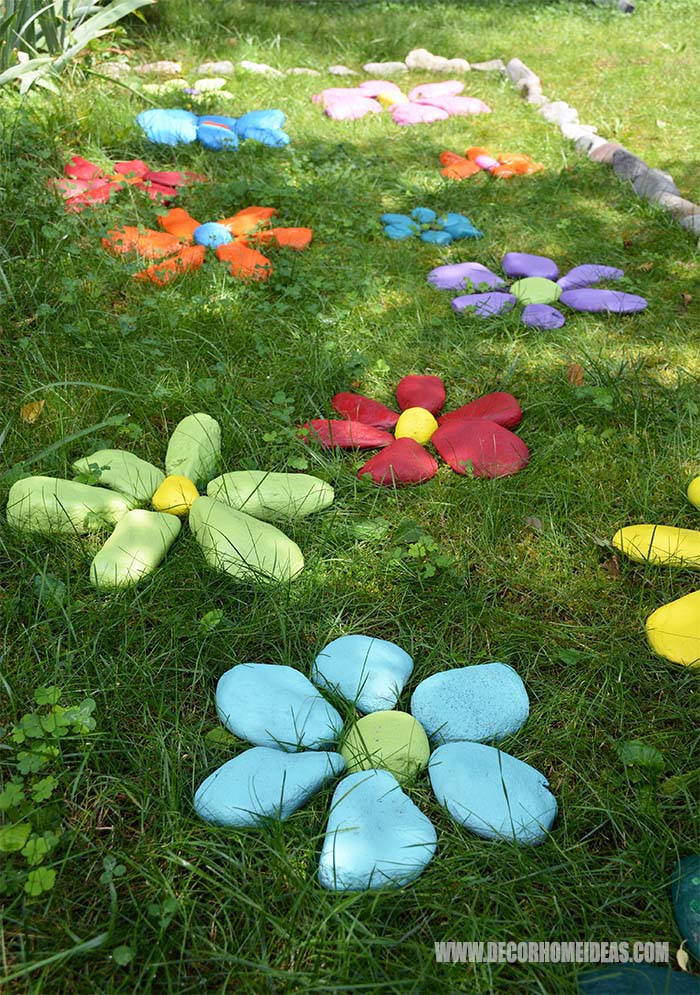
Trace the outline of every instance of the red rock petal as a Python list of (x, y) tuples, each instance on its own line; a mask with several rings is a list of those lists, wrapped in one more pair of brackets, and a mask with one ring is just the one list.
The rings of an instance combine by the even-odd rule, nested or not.
[(66, 176), (77, 179), (93, 179), (97, 177), (105, 175), (99, 166), (79, 156), (73, 156), (66, 166), (64, 171)]
[(431, 442), (445, 461), (459, 474), (469, 474), (469, 464), (474, 477), (496, 477), (514, 474), (524, 468), (529, 460), (529, 449), (519, 437), (497, 423), (484, 418), (462, 418), (447, 423), (439, 427), (432, 437)]
[(483, 418), (493, 421), (506, 428), (512, 428), (518, 425), (522, 419), (522, 410), (518, 402), (511, 394), (504, 392), (492, 392), (477, 399), (459, 408), (444, 414), (438, 420), (440, 425), (460, 419), (469, 418)]
[(114, 171), (118, 174), (127, 176), (131, 175), (145, 178), (149, 172), (149, 167), (143, 160), (132, 160), (130, 161), (122, 161), (114, 163)]
[(332, 400), (332, 405), (336, 412), (349, 419), (355, 421), (381, 429), (392, 429), (396, 424), (399, 417), (398, 413), (390, 409), (386, 406), (362, 395), (348, 392), (342, 392), (335, 395)]
[(424, 448), (411, 438), (400, 438), (368, 460), (356, 475), (360, 478), (369, 473), (375, 485), (398, 486), (409, 484), (418, 484), (431, 479), (438, 470), (438, 463)]
[(434, 415), (438, 414), (444, 405), (446, 398), (446, 392), (443, 382), (440, 377), (423, 375), (408, 375), (401, 380), (396, 389), (396, 396), (401, 410), (417, 406), (425, 408)]
[(309, 431), (309, 438), (314, 438), (327, 448), (335, 447), (353, 449), (368, 449), (379, 448), (391, 445), (394, 441), (394, 436), (385, 431), (351, 420), (341, 420), (315, 419), (300, 427)]

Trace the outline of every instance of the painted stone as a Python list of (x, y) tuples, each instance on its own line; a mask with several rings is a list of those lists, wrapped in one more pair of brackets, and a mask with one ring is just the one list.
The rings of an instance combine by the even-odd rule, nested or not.
[(514, 428), (522, 421), (522, 410), (519, 403), (511, 394), (504, 392), (492, 392), (458, 408), (441, 415), (438, 421), (439, 425), (460, 419), (469, 418), (484, 418), (496, 422), (506, 428)]
[(700, 476), (694, 478), (689, 484), (687, 490), (687, 495), (688, 499), (696, 508), (700, 508)]
[(653, 651), (672, 662), (695, 668), (700, 666), (700, 591), (695, 591), (657, 609), (647, 619), (645, 625), (649, 642)]
[(699, 988), (696, 976), (667, 968), (644, 964), (625, 963), (605, 966), (581, 973), (577, 979), (580, 995), (698, 995)]
[(392, 774), (382, 770), (357, 772), (344, 777), (335, 790), (319, 862), (319, 881), (324, 888), (334, 891), (356, 891), (400, 886), (410, 883), (418, 877), (433, 857), (437, 843), (437, 835), (433, 825), (404, 792)]
[(370, 769), (388, 770), (402, 786), (411, 783), (421, 771), (427, 767), (430, 755), (430, 746), (424, 729), (416, 719), (404, 712), (392, 711), (377, 711), (364, 716), (352, 726), (339, 750), (346, 763), (348, 773)]
[(532, 303), (525, 306), (522, 312), (520, 320), (526, 326), (546, 330), (554, 329), (562, 327), (565, 323), (565, 316), (556, 308), (547, 304), (542, 304)]
[(286, 754), (278, 750), (260, 746), (248, 750), (225, 763), (202, 782), (195, 793), (194, 808), (201, 818), (216, 825), (234, 827), (251, 827), (259, 825), (266, 819), (284, 820), (303, 805), (329, 781), (343, 772), (346, 763), (339, 754), (330, 752)]
[(553, 281), (557, 279), (560, 270), (554, 261), (547, 257), (527, 253), (509, 252), (503, 256), (502, 265), (504, 271), (509, 277), (518, 278), (538, 277)]
[(647, 307), (647, 301), (643, 297), (618, 291), (593, 288), (584, 288), (563, 292), (560, 299), (562, 304), (580, 312), (593, 313), (603, 312), (624, 314), (633, 313), (643, 310)]
[(165, 557), (170, 547), (178, 536), (181, 526), (179, 520), (173, 515), (136, 509), (128, 512), (117, 524), (114, 531), (94, 557), (90, 570), (90, 580), (94, 587), (105, 590), (132, 586), (156, 569)]
[(153, 495), (152, 506), (156, 512), (161, 512), (176, 516), (186, 516), (195, 500), (200, 496), (197, 489), (189, 478), (179, 475), (168, 475), (163, 481)]
[(442, 458), (458, 473), (463, 475), (470, 474), (476, 477), (498, 477), (514, 474), (523, 469), (529, 461), (529, 451), (522, 439), (495, 422), (484, 418), (455, 419), (441, 425), (432, 437), (431, 442)]
[(480, 290), (485, 286), (489, 289), (495, 289), (504, 286), (504, 281), (496, 274), (483, 265), (473, 262), (450, 264), (437, 267), (430, 271), (427, 278), (428, 282), (438, 289), (449, 289), (460, 290), (470, 285), (475, 290)]
[(514, 669), (500, 662), (491, 662), (441, 672), (428, 677), (417, 686), (411, 698), (411, 711), (436, 746), (455, 741), (476, 741), (498, 740), (517, 731), (525, 722), (529, 713), (529, 698), (522, 680)]
[(136, 503), (145, 503), (151, 500), (152, 496), (165, 479), (164, 473), (153, 465), (127, 451), (116, 449), (105, 449), (97, 451), (86, 457), (79, 459), (72, 464), (73, 471), (78, 474), (86, 474), (91, 472), (91, 468), (98, 467), (100, 472), (99, 477), (100, 483), (127, 496)]
[(552, 280), (539, 277), (527, 277), (516, 281), (510, 286), (510, 291), (518, 300), (521, 304), (526, 305), (538, 304), (543, 305), (552, 304), (558, 300), (562, 292), (558, 284)]
[(625, 526), (617, 532), (611, 542), (621, 552), (635, 562), (686, 568), (700, 568), (700, 531), (661, 525), (647, 524)]
[(314, 419), (304, 424), (300, 428), (308, 430), (308, 437), (329, 448), (333, 447), (351, 449), (371, 449), (391, 445), (394, 439), (390, 433), (359, 422), (348, 420)]
[(188, 416), (181, 420), (175, 428), (170, 438), (166, 453), (165, 463), (167, 475), (180, 475), (188, 478), (197, 486), (201, 486), (214, 476), (221, 453), (221, 430), (217, 421), (207, 414), (199, 412)]
[(396, 425), (394, 433), (396, 439), (410, 438), (422, 445), (427, 444), (438, 427), (438, 422), (428, 410), (422, 407), (410, 407), (403, 410)]
[(562, 291), (566, 291), (591, 287), (593, 284), (609, 280), (620, 280), (625, 273), (618, 268), (596, 264), (584, 264), (573, 268), (557, 281)]
[(421, 407), (436, 416), (445, 404), (446, 394), (444, 383), (440, 377), (427, 375), (409, 375), (401, 379), (396, 389), (396, 399), (402, 411), (408, 408)]
[(266, 521), (285, 519), (299, 519), (327, 508), (334, 501), (334, 490), (331, 485), (310, 474), (274, 472), (258, 470), (231, 471), (210, 481), (207, 488), (208, 496), (256, 518)]
[(672, 896), (674, 916), (681, 935), (685, 940), (688, 949), (696, 959), (700, 961), (700, 854), (691, 854), (676, 862), (672, 875)]
[(229, 244), (234, 238), (230, 230), (225, 225), (215, 222), (207, 222), (198, 226), (191, 235), (197, 244), (206, 246), (212, 248), (217, 248), (221, 245)]
[(9, 492), (6, 510), (6, 522), (11, 528), (31, 532), (79, 535), (100, 531), (106, 526), (115, 524), (133, 508), (134, 500), (103, 488), (90, 486), (79, 482), (41, 476), (35, 476), (21, 479), (13, 484)]
[(481, 317), (489, 317), (510, 311), (514, 308), (517, 302), (517, 298), (509, 293), (497, 291), (493, 292), (463, 295), (454, 298), (451, 303), (452, 308), (459, 313), (472, 308), (475, 315)]
[(429, 765), (430, 780), (438, 801), (446, 807), (454, 819), (478, 835), (490, 839), (506, 839), (527, 844), (536, 844), (543, 840), (551, 828), (557, 813), (557, 801), (549, 791), (546, 777), (531, 766), (493, 747), (473, 742), (451, 742), (439, 747), (432, 755)]
[(357, 421), (376, 428), (388, 430), (393, 429), (399, 419), (399, 414), (381, 403), (360, 395), (348, 392), (342, 392), (334, 395), (331, 402), (335, 411), (352, 421)]
[(376, 485), (394, 486), (423, 483), (433, 478), (438, 470), (438, 462), (417, 442), (410, 438), (400, 438), (369, 459), (357, 473), (359, 479), (368, 473)]
[(341, 732), (343, 723), (339, 714), (304, 675), (292, 667), (258, 663), (244, 663), (235, 666), (223, 674), (218, 683), (216, 693), (216, 706), (220, 720), (235, 735), (257, 746), (264, 746), (292, 752), (302, 749), (322, 749), (335, 742)]
[(413, 660), (404, 650), (389, 641), (358, 634), (342, 636), (332, 641), (317, 656), (312, 669), (312, 680), (319, 687), (333, 691), (355, 705), (359, 711), (365, 713), (393, 708), (413, 670)]

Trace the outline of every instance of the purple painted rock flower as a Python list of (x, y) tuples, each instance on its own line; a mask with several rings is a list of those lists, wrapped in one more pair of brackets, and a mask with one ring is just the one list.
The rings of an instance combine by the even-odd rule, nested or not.
[(471, 262), (439, 266), (429, 273), (427, 279), (436, 289), (467, 291), (452, 299), (452, 308), (459, 313), (466, 312), (484, 318), (512, 311), (519, 304), (522, 308), (520, 319), (526, 326), (541, 329), (558, 328), (565, 324), (565, 315), (554, 304), (562, 305), (577, 312), (628, 314), (644, 310), (648, 302), (640, 296), (592, 285), (621, 279), (624, 274), (619, 268), (596, 264), (579, 265), (560, 277), (558, 265), (547, 257), (527, 253), (509, 252), (501, 260), (506, 280), (479, 263)]

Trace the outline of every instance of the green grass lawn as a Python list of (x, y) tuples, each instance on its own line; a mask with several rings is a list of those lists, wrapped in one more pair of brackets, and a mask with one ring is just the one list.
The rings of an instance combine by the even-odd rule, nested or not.
[[(649, 653), (642, 623), (654, 608), (699, 587), (691, 572), (655, 570), (612, 559), (611, 537), (621, 525), (643, 521), (697, 527), (697, 512), (685, 501), (685, 484), (700, 468), (698, 251), (690, 235), (602, 167), (580, 156), (496, 74), (469, 74), (464, 92), (488, 101), (494, 114), (401, 130), (384, 114), (354, 122), (332, 122), (309, 98), (341, 79), (233, 77), (234, 113), (277, 105), (287, 113), (292, 145), (277, 151), (248, 141), (236, 155), (147, 145), (132, 120), (145, 105), (136, 76), (125, 87), (75, 70), (62, 83), (61, 97), (1, 95), (0, 120), (3, 245), (0, 249), (1, 501), (21, 474), (69, 475), (70, 462), (99, 448), (121, 446), (161, 466), (170, 431), (185, 414), (207, 410), (223, 428), (223, 468), (309, 469), (337, 489), (333, 508), (287, 529), (307, 556), (307, 569), (288, 590), (242, 586), (207, 569), (187, 527), (154, 577), (130, 592), (99, 596), (87, 581), (90, 561), (103, 537), (76, 542), (1, 531), (2, 719), (8, 727), (34, 708), (34, 690), (56, 684), (66, 705), (94, 698), (96, 731), (68, 736), (50, 767), (60, 785), (36, 818), (65, 832), (45, 865), (57, 872), (54, 889), (30, 898), (18, 883), (24, 859), (12, 854), (3, 879), (3, 991), (39, 995), (220, 992), (574, 995), (573, 965), (436, 965), (435, 940), (658, 940), (679, 946), (667, 879), (676, 857), (697, 850), (697, 679)], [(191, 797), (199, 781), (245, 745), (219, 736), (213, 691), (222, 672), (244, 660), (293, 665), (308, 674), (315, 655), (330, 639), (356, 631), (392, 640), (414, 655), (415, 669), (400, 708), (420, 679), (446, 668), (501, 659), (518, 669), (531, 695), (531, 719), (503, 748), (546, 773), (561, 810), (549, 841), (534, 849), (488, 843), (457, 827), (432, 798), (426, 776), (412, 795), (439, 831), (437, 856), (415, 884), (398, 891), (329, 895), (314, 880), (331, 788), (274, 830), (246, 832), (213, 828), (194, 816)], [(581, 3), (476, 2), (350, 4), (167, 0), (117, 42), (140, 59), (179, 59), (191, 76), (202, 58), (250, 59), (284, 67), (403, 58), (412, 46), (471, 60), (519, 56), (542, 78), (545, 94), (572, 102), (584, 120), (674, 176), (684, 196), (699, 200), (698, 131), (692, 82), (700, 69), (700, 29), (695, 0), (640, 0), (632, 18)], [(391, 405), (395, 384), (407, 373), (436, 373), (446, 381), (448, 410), (493, 389), (513, 392), (526, 413), (518, 432), (532, 451), (531, 465), (515, 478), (473, 482), (442, 466), (432, 483), (396, 492), (365, 486), (354, 475), (362, 460), (305, 446), (293, 433), (299, 423), (329, 414), (332, 394), (352, 388)], [(100, 238), (110, 226), (155, 223), (156, 210), (144, 195), (125, 193), (102, 209), (69, 216), (46, 187), (74, 153), (100, 162), (141, 157), (158, 168), (194, 169), (213, 181), (189, 188), (176, 202), (204, 222), (257, 203), (279, 207), (281, 224), (312, 226), (314, 241), (305, 254), (273, 253), (276, 273), (267, 285), (238, 284), (215, 262), (163, 289), (131, 280), (135, 268), (101, 250)], [(527, 331), (511, 317), (483, 322), (458, 316), (424, 280), (432, 266), (471, 259), (496, 268), (508, 249), (553, 256), (563, 269), (593, 261), (625, 268), (624, 288), (648, 298), (649, 309), (629, 318), (571, 315), (558, 332)], [(419, 205), (467, 213), (486, 236), (446, 248), (384, 238), (378, 215)], [(474, 144), (532, 155), (547, 166), (544, 175), (500, 184), (483, 175), (459, 184), (441, 178), (437, 155)], [(624, 765), (620, 744), (637, 739), (662, 753), (656, 768)], [(15, 746), (7, 735), (0, 742), (4, 778), (14, 775)], [(19, 418), (19, 407), (35, 399), (47, 402), (34, 424)], [(566, 371), (574, 362), (584, 369), (583, 387), (572, 386)]]

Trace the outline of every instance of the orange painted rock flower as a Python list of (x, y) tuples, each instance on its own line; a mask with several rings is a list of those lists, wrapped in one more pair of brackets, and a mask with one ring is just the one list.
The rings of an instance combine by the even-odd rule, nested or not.
[(450, 179), (461, 180), (482, 171), (490, 173), (494, 177), (505, 179), (518, 175), (530, 175), (544, 170), (544, 165), (534, 162), (527, 154), (504, 153), (493, 156), (483, 147), (471, 147), (466, 150), (464, 157), (449, 151), (443, 151), (440, 156), (440, 164), (444, 167), (441, 171), (443, 175)]
[(181, 208), (172, 209), (157, 220), (163, 231), (145, 230), (129, 226), (109, 232), (102, 242), (104, 248), (117, 254), (137, 254), (154, 262), (145, 269), (134, 274), (135, 278), (163, 285), (185, 272), (201, 267), (208, 247), (214, 249), (218, 259), (228, 264), (231, 275), (242, 280), (267, 280), (273, 271), (272, 263), (256, 246), (272, 245), (289, 247), (299, 251), (308, 247), (313, 233), (309, 228), (268, 227), (271, 218), (277, 214), (276, 208), (251, 206), (230, 217), (214, 222), (200, 223)]

